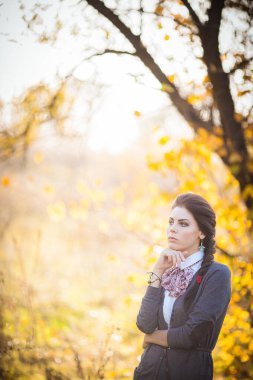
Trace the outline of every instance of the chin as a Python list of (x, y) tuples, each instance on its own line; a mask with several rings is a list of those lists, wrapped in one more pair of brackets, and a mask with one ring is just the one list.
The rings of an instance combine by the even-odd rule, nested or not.
[(169, 246), (168, 244), (169, 248), (170, 248), (177, 251), (182, 251), (186, 250), (185, 247), (184, 247), (178, 242), (169, 242)]
[(169, 248), (174, 249), (180, 250), (180, 245), (178, 245), (178, 242), (175, 242), (169, 241)]

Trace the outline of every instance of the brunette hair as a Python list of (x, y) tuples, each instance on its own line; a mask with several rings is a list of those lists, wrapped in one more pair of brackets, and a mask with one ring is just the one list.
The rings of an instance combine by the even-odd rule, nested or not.
[[(203, 197), (199, 195), (194, 193), (190, 192), (178, 195), (173, 204), (172, 209), (176, 207), (183, 207), (187, 209), (193, 216), (197, 223), (200, 230), (205, 236), (205, 237), (202, 241), (205, 248), (204, 251), (204, 258), (201, 267), (198, 272), (199, 277), (201, 282), (202, 278), (206, 273), (209, 267), (214, 260), (215, 246), (215, 236), (216, 216), (214, 211), (210, 205)], [(189, 295), (186, 299), (193, 298), (198, 289), (198, 284), (195, 285)]]

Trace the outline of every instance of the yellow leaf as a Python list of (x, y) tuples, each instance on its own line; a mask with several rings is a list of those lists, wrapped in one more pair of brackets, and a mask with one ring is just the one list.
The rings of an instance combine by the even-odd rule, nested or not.
[(249, 184), (244, 188), (244, 189), (242, 193), (242, 197), (245, 201), (248, 197), (252, 197), (253, 195), (253, 185)]
[(240, 155), (236, 152), (232, 153), (229, 157), (229, 162), (232, 163), (236, 163), (241, 162), (242, 159)]
[(241, 359), (241, 362), (247, 362), (249, 359), (249, 355), (245, 354), (243, 355), (242, 355), (240, 359)]
[(135, 276), (134, 275), (130, 275), (127, 277), (127, 281), (131, 283), (133, 283), (135, 279)]
[(5, 176), (3, 176), (2, 179), (2, 184), (4, 187), (8, 187), (10, 183), (9, 177)]
[(40, 152), (36, 152), (34, 156), (34, 162), (38, 164), (39, 164), (43, 161), (44, 157), (42, 153)]
[(162, 83), (162, 85), (161, 90), (165, 92), (170, 93), (174, 92), (174, 91), (173, 87), (166, 83)]
[(108, 260), (111, 261), (116, 261), (117, 260), (117, 256), (113, 254), (108, 254), (107, 257)]
[(203, 138), (208, 138), (209, 137), (208, 133), (205, 129), (201, 127), (201, 128), (198, 129), (198, 135), (202, 137)]
[(141, 116), (141, 112), (136, 110), (135, 112), (134, 110), (134, 114), (136, 117), (140, 117)]
[(218, 150), (218, 154), (222, 157), (225, 157), (227, 154), (227, 149), (224, 147), (222, 147), (222, 148)]
[(253, 341), (251, 341), (248, 346), (249, 351), (252, 352), (253, 350)]
[(253, 173), (253, 162), (248, 162), (247, 165), (248, 170), (252, 173)]
[(49, 37), (44, 34), (42, 34), (41, 36), (40, 34), (39, 41), (41, 43), (47, 43), (49, 41)]
[(175, 74), (171, 74), (173, 75), (168, 75), (167, 77), (170, 82), (174, 83), (175, 79)]
[(157, 28), (160, 29), (164, 28), (163, 27), (162, 23), (160, 22), (157, 23)]
[(149, 161), (148, 166), (151, 170), (158, 171), (159, 171), (160, 167), (161, 169), (161, 164), (158, 162), (150, 162)]
[(231, 167), (231, 171), (233, 175), (237, 175), (240, 171), (241, 169), (241, 165), (235, 164), (234, 163)]
[(222, 136), (223, 136), (223, 132), (222, 128), (218, 126), (214, 126), (213, 130), (214, 130), (215, 135)]
[(106, 377), (110, 379), (112, 378), (112, 379), (117, 377), (117, 372), (112, 370), (110, 370), (106, 372)]
[(234, 113), (234, 118), (237, 122), (241, 122), (243, 120), (243, 116), (242, 115), (238, 113)]
[(160, 5), (158, 5), (155, 10), (155, 14), (160, 15), (162, 15), (163, 11), (164, 8)]
[(187, 99), (190, 104), (193, 104), (199, 101), (199, 100), (198, 96), (194, 95), (189, 95)]
[(159, 143), (160, 145), (164, 145), (168, 142), (169, 138), (168, 136), (164, 136), (159, 139)]
[(209, 75), (206, 75), (203, 80), (203, 83), (209, 83), (210, 81), (209, 77), (207, 76)]
[(245, 90), (243, 91), (239, 91), (237, 94), (238, 97), (240, 97), (250, 92), (249, 90)]
[(54, 191), (54, 190), (53, 186), (49, 185), (45, 185), (44, 187), (44, 191), (48, 193), (53, 193)]
[(50, 217), (53, 221), (57, 221), (61, 220), (65, 218), (66, 210), (65, 204), (62, 202), (60, 201), (53, 204), (48, 205), (47, 210)]
[(208, 93), (202, 93), (204, 94), (197, 95), (193, 94), (189, 95), (187, 99), (190, 104), (195, 104), (206, 98), (206, 95), (207, 97)]
[(132, 303), (132, 298), (130, 296), (126, 296), (124, 299), (124, 303), (128, 306), (130, 306)]
[(171, 38), (170, 37), (167, 33), (164, 37), (164, 40), (167, 41)]

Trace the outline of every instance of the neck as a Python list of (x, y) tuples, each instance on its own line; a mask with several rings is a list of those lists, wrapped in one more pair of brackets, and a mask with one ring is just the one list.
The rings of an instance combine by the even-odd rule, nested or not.
[(190, 251), (189, 249), (187, 254), (184, 254), (185, 258), (186, 258), (199, 251), (199, 248), (198, 247), (194, 247), (196, 248), (192, 248)]

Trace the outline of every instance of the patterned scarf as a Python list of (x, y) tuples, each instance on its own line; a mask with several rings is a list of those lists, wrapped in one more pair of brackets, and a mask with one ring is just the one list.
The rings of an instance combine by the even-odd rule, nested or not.
[[(164, 273), (162, 276), (162, 280), (161, 285), (163, 287), (168, 291), (170, 296), (173, 297), (178, 297), (185, 293), (186, 290), (189, 284), (192, 279), (194, 274), (194, 270), (191, 267), (197, 263), (197, 262), (183, 269), (177, 268), (179, 267), (173, 268), (168, 268)], [(201, 261), (200, 259), (198, 262)]]

